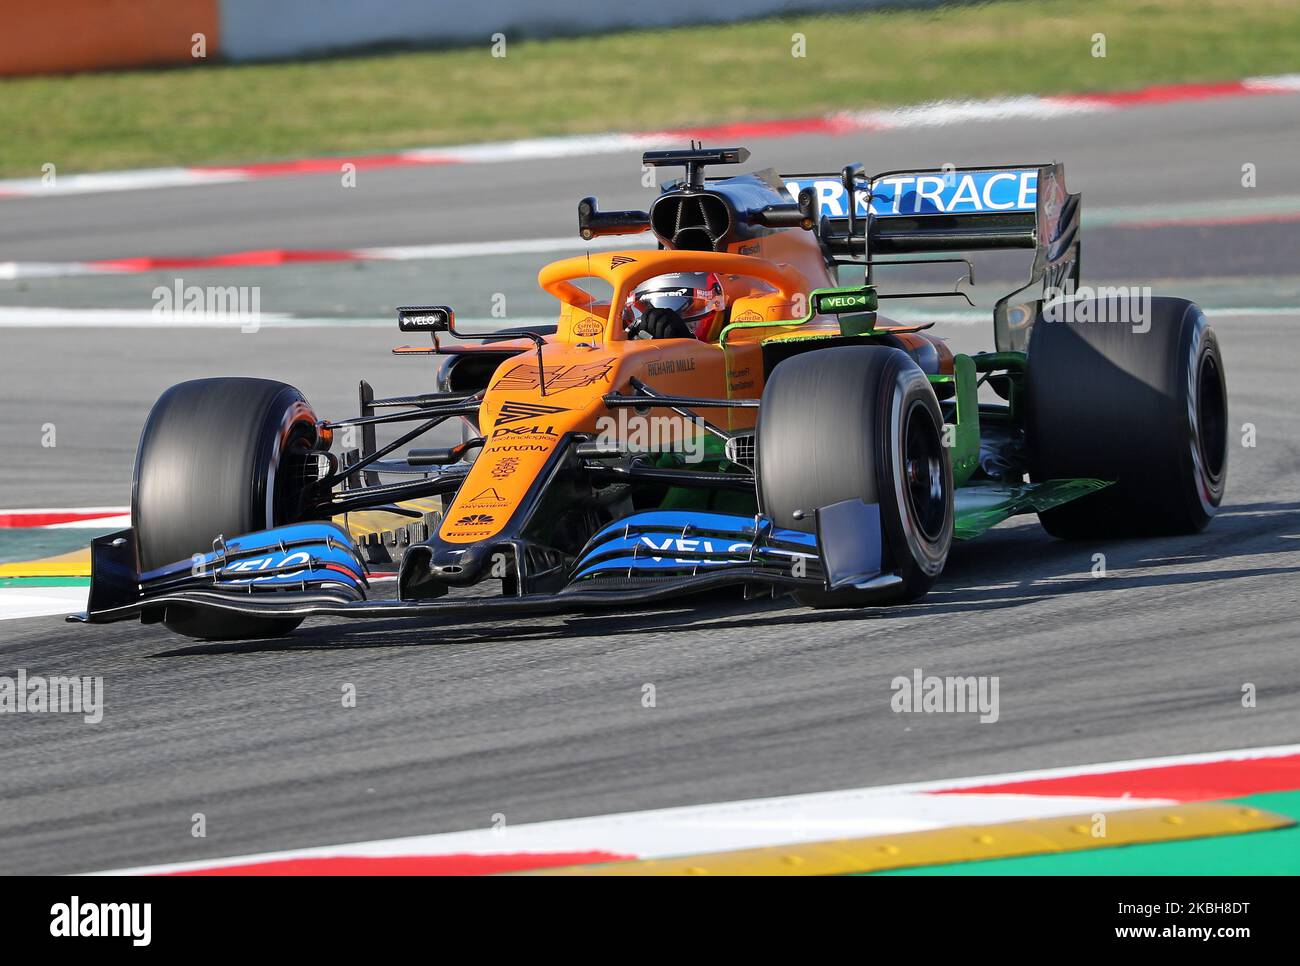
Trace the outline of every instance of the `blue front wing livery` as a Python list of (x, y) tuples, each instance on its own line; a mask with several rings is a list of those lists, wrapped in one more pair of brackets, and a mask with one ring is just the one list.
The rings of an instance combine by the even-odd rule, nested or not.
[(767, 519), (726, 514), (689, 511), (652, 511), (632, 515), (604, 528), (589, 541), (580, 556), (572, 577), (575, 581), (608, 573), (662, 573), (666, 571), (694, 571), (732, 566), (774, 566), (789, 570), (801, 558), (807, 564), (817, 561), (817, 538), (812, 534), (774, 528)]
[(232, 538), (210, 551), (142, 575), (141, 583), (147, 586), (199, 582), (216, 589), (255, 591), (342, 584), (363, 595), (366, 584), (365, 569), (347, 532), (331, 522), (313, 522), (291, 525)]

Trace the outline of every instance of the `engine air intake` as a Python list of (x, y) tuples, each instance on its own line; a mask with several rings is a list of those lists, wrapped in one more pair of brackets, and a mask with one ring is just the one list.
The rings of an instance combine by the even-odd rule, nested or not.
[(659, 196), (651, 206), (650, 215), (651, 228), (669, 247), (679, 250), (702, 251), (723, 251), (733, 226), (733, 218), (730, 207), (725, 200), (715, 194), (690, 192), (686, 193), (675, 192)]

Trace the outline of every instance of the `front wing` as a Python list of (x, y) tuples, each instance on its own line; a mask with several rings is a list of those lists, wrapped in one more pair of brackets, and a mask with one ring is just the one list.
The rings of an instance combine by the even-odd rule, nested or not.
[(557, 593), (499, 597), (459, 597), (407, 600), (370, 598), (366, 568), (348, 533), (332, 523), (304, 523), (217, 542), (212, 551), (143, 575), (137, 566), (134, 533), (128, 529), (93, 540), (91, 588), (87, 612), (68, 619), (97, 624), (134, 618), (157, 619), (171, 606), (268, 617), (360, 617), (522, 615), (644, 604), (730, 588), (758, 592), (804, 589), (886, 588), (900, 580), (882, 571), (883, 551), (878, 505), (849, 500), (816, 510), (814, 533), (776, 528), (768, 518), (691, 511), (653, 511), (630, 516), (598, 532), (578, 556), (568, 584)]

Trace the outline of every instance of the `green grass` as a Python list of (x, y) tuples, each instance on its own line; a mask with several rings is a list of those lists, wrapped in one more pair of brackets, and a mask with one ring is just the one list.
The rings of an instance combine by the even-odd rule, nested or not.
[[(1281, 0), (1003, 0), (979, 5), (767, 20), (738, 25), (510, 43), (506, 58), (492, 58), (486, 39), (482, 47), (263, 65), (203, 65), (194, 68), (2, 80), (0, 88), (0, 176), (38, 176), (49, 161), (62, 173), (155, 165), (248, 161), (321, 154), (331, 155), (473, 141), (789, 116), (959, 97), (1126, 89), (1153, 83), (1221, 80), (1300, 70), (1300, 2)], [(791, 34), (806, 35), (806, 58), (791, 57)], [(1093, 34), (1106, 34), (1107, 57), (1092, 57)]]

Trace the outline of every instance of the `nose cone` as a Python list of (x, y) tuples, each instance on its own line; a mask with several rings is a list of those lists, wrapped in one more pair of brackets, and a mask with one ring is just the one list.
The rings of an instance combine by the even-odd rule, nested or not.
[(446, 514), (438, 537), (450, 544), (465, 545), (519, 532), (526, 523), (536, 497), (566, 434), (595, 432), (597, 418), (606, 411), (602, 397), (613, 390), (620, 357), (617, 351), (581, 349), (562, 343), (548, 343), (543, 350), (544, 373), (534, 353), (524, 353), (503, 363), (494, 374), (479, 413), (479, 425), (486, 442)]

